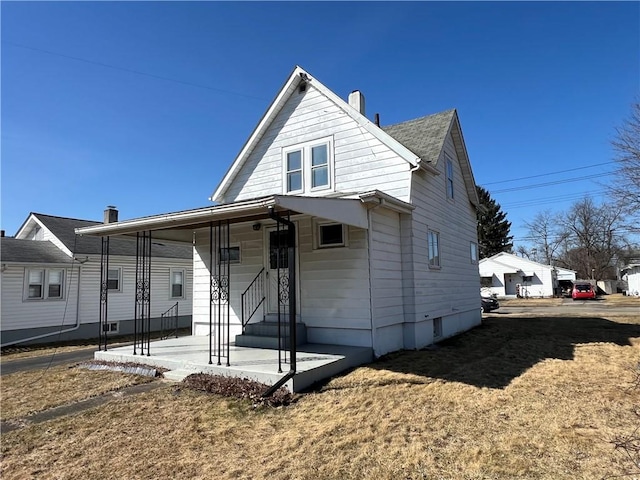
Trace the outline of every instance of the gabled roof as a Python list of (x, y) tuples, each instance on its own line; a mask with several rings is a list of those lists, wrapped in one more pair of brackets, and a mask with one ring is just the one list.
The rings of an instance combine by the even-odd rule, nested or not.
[[(101, 254), (102, 246), (101, 239), (97, 237), (79, 236), (75, 235), (75, 229), (79, 228), (102, 225), (102, 222), (54, 216), (38, 213), (32, 213), (17, 233), (20, 234), (22, 230), (32, 222), (36, 223), (50, 231), (66, 248), (69, 252), (73, 252), (77, 255)], [(192, 258), (192, 246), (167, 243), (152, 242), (152, 256), (166, 258), (181, 258), (185, 259)], [(136, 243), (135, 239), (117, 238), (110, 240), (109, 247), (110, 255), (125, 256), (136, 256)]]
[(555, 267), (551, 265), (544, 264), (537, 262), (506, 252), (500, 252), (490, 257), (481, 259), (478, 263), (483, 264), (489, 261), (504, 266), (513, 267), (514, 263), (522, 264), (522, 263), (530, 265), (532, 267), (551, 269), (555, 268), (563, 271), (577, 273), (573, 270), (567, 269), (565, 268)]
[(22, 239), (18, 239), (11, 237), (2, 237), (0, 240), (0, 257), (2, 262), (30, 263), (45, 264), (65, 264), (71, 262), (71, 258), (65, 254), (52, 243), (49, 241), (35, 241)]
[(451, 134), (463, 177), (468, 196), (471, 202), (476, 207), (480, 206), (475, 185), (475, 181), (463, 137), (456, 109), (451, 109), (445, 111), (392, 125), (380, 127), (386, 132), (412, 151), (424, 162), (433, 167), (437, 165), (444, 150), (444, 146), (447, 136)]
[(406, 161), (413, 167), (421, 167), (434, 174), (438, 174), (434, 168), (440, 157), (447, 135), (451, 132), (462, 170), (468, 196), (472, 204), (477, 207), (479, 203), (473, 177), (456, 110), (450, 110), (394, 125), (383, 127), (377, 126), (358, 111), (303, 69), (297, 65), (263, 116), (209, 200), (218, 202), (224, 199), (224, 194), (272, 122), (291, 96), (302, 82), (306, 82), (308, 89), (314, 88), (334, 103), (362, 127)]
[(422, 161), (416, 154), (381, 129), (341, 98), (300, 67), (296, 66), (281, 89), (272, 102), (218, 186), (210, 198), (210, 200), (218, 202), (223, 198), (225, 192), (258, 143), (265, 133), (272, 122), (291, 96), (302, 82), (306, 82), (308, 88), (313, 88), (317, 90), (333, 102), (363, 128), (377, 138), (413, 166), (419, 165)]

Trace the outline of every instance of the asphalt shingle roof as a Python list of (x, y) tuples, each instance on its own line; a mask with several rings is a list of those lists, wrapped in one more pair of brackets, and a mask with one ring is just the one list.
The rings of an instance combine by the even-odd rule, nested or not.
[[(33, 213), (69, 250), (78, 254), (100, 254), (102, 246), (101, 238), (92, 236), (76, 236), (74, 229), (101, 224), (100, 222), (53, 216), (37, 213)], [(167, 243), (160, 241), (153, 241), (153, 233), (151, 251), (153, 257), (174, 258), (192, 258), (192, 246)], [(127, 256), (136, 256), (136, 239), (120, 238), (111, 238), (109, 244), (110, 255)]]
[(396, 124), (380, 127), (384, 131), (419, 157), (426, 162), (430, 162), (435, 165), (441, 152), (450, 126), (455, 113), (455, 108), (445, 111), (411, 120)]
[(33, 263), (50, 264), (71, 263), (71, 258), (65, 254), (50, 241), (37, 241), (22, 239), (18, 239), (11, 237), (0, 237), (0, 257), (2, 262), (18, 262)]

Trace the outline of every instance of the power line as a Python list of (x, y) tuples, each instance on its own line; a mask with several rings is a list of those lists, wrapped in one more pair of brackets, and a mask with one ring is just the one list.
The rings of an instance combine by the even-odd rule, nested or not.
[(52, 51), (34, 47), (28, 46), (5, 40), (3, 43), (8, 45), (51, 55), (65, 58), (103, 67), (122, 71), (139, 75), (172, 82), (193, 87), (201, 88), (219, 93), (234, 95), (257, 100), (266, 101), (266, 99), (238, 92), (209, 86), (163, 76), (149, 73), (96, 61), (74, 56)]
[(491, 185), (518, 181), (525, 180), (563, 173), (571, 172), (599, 166), (608, 165), (616, 162), (614, 161), (607, 162), (596, 164), (578, 167), (571, 169), (564, 170), (529, 176), (512, 179), (496, 181), (486, 183), (480, 185), (482, 186)]
[(581, 181), (599, 177), (608, 176), (613, 174), (616, 172), (604, 172), (606, 173), (601, 173), (577, 177), (554, 181), (528, 185), (521, 186), (492, 191), (491, 194), (499, 193), (503, 193), (543, 187), (563, 184), (566, 183)]

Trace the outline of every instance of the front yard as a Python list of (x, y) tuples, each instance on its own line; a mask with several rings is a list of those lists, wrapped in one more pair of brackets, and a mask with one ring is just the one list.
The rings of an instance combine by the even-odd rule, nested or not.
[[(165, 478), (284, 479), (598, 479), (630, 472), (634, 464), (613, 446), (614, 439), (631, 435), (639, 422), (633, 411), (640, 403), (640, 317), (582, 318), (558, 317), (537, 318), (495, 314), (486, 316), (481, 327), (429, 350), (394, 354), (335, 378), (284, 408), (253, 408), (249, 403), (196, 392), (169, 382), (150, 392), (113, 400), (100, 407), (40, 424), (30, 424), (2, 436), (2, 479), (49, 478), (160, 479)], [(104, 372), (70, 369), (47, 375), (46, 382), (20, 384), (13, 375), (2, 376), (2, 418), (14, 419), (50, 405), (79, 400), (75, 392), (96, 393), (92, 386), (106, 385)], [(31, 408), (12, 406), (16, 395)], [(119, 381), (128, 384), (140, 381), (124, 375)], [(63, 387), (71, 378), (77, 388)]]

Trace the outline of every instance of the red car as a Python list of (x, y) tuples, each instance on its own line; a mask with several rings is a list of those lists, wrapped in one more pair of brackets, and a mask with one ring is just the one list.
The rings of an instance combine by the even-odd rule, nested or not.
[(590, 283), (577, 283), (573, 285), (572, 296), (573, 300), (582, 299), (595, 299), (596, 295), (595, 291), (593, 287)]

